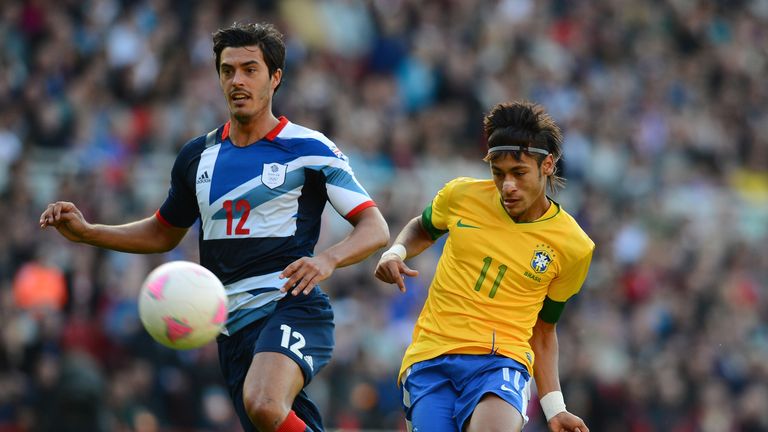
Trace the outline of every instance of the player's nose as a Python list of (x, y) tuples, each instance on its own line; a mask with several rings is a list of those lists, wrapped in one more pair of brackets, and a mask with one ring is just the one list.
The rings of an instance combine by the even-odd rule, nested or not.
[(517, 182), (513, 179), (515, 178), (507, 178), (503, 181), (502, 186), (502, 191), (505, 192), (513, 192), (517, 190), (518, 189), (517, 184)]
[(232, 84), (235, 86), (242, 86), (242, 85), (244, 81), (244, 73), (236, 69), (233, 73), (232, 80)]

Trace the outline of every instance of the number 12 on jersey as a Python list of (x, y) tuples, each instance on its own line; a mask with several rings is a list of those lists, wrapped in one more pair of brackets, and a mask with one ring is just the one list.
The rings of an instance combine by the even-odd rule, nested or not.
[[(474, 287), (474, 291), (480, 291), (489, 269), (493, 260), (491, 257), (485, 257), (483, 260), (483, 266), (479, 276)], [(494, 298), (496, 294), (498, 288), (507, 270), (507, 266), (503, 264), (498, 266), (498, 273), (488, 294), (489, 298)]]
[(234, 216), (234, 212), (240, 213), (239, 221), (234, 232), (235, 235), (247, 235), (251, 232), (248, 228), (244, 228), (244, 225), (250, 213), (251, 209), (250, 203), (245, 199), (240, 199), (233, 203), (233, 200), (227, 200), (222, 203), (223, 207), (226, 213), (226, 235), (232, 235), (232, 228)]

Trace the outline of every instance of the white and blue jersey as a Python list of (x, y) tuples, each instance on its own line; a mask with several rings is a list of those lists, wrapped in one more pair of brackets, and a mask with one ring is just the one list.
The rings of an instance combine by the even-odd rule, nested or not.
[(173, 166), (168, 197), (156, 214), (160, 221), (171, 226), (189, 228), (200, 217), (199, 247), (201, 264), (216, 274), (225, 286), (229, 299), (229, 317), (224, 333), (231, 334), (272, 312), (277, 301), (285, 295), (278, 290), (285, 281), (277, 278), (285, 267), (301, 257), (312, 256), (319, 234), (323, 209), (328, 200), (338, 213), (347, 218), (375, 204), (354, 176), (346, 156), (323, 134), (289, 122), (285, 117), (280, 117), (278, 126), (260, 140), (245, 147), (236, 147), (229, 138), (229, 122), (211, 133), (193, 139), (182, 148)]

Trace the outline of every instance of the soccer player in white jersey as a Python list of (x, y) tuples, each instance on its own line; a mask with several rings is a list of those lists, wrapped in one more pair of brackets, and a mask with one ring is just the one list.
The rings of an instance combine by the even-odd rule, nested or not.
[[(213, 34), (215, 62), (221, 85), (230, 113), (229, 121), (211, 132), (189, 141), (181, 150), (173, 167), (168, 198), (152, 217), (119, 226), (90, 224), (72, 202), (50, 203), (40, 218), (40, 227), (54, 226), (67, 239), (113, 250), (135, 253), (155, 253), (173, 250), (198, 218), (200, 222), (199, 244), (201, 264), (213, 271), (223, 282), (229, 295), (229, 317), (224, 333), (218, 339), (220, 364), (239, 418), (246, 431), (322, 431), (320, 414), (303, 389), (329, 360), (333, 346), (333, 314), (327, 297), (316, 284), (328, 278), (336, 268), (359, 262), (387, 243), (389, 236), (387, 225), (371, 198), (355, 178), (346, 157), (326, 136), (272, 114), (272, 97), (282, 81), (286, 51), (282, 36), (271, 24), (235, 24)], [(313, 253), (326, 200), (355, 227), (345, 239), (317, 254)]]

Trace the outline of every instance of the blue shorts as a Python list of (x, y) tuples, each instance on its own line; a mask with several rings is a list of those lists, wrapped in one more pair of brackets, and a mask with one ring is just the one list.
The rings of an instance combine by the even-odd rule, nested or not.
[[(276, 352), (281, 353), (294, 360), (301, 368), (306, 386), (315, 374), (329, 362), (334, 345), (334, 331), (333, 312), (327, 295), (317, 287), (308, 295), (288, 295), (278, 301), (273, 313), (249, 325), (230, 336), (221, 335), (217, 338), (219, 351), (219, 363), (233, 401), (235, 409), (246, 432), (256, 431), (245, 411), (242, 395), (244, 381), (254, 355), (260, 352)], [(295, 399), (292, 408), (301, 419), (316, 432), (323, 431), (322, 420), (318, 409), (302, 389)]]
[(460, 355), (441, 356), (414, 364), (404, 373), (401, 391), (408, 431), (429, 432), (439, 432), (462, 431), (483, 396), (490, 393), (504, 400), (522, 414), (524, 422), (527, 422), (526, 410), (530, 394), (530, 377), (525, 367), (520, 363), (510, 358), (494, 355)]

